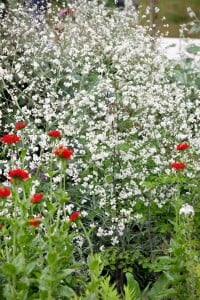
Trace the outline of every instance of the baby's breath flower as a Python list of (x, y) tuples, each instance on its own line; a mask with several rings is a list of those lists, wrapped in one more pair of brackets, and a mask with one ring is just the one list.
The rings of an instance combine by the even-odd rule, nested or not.
[(185, 204), (184, 203), (180, 209), (179, 213), (180, 215), (191, 216), (193, 217), (195, 213), (194, 209), (190, 204), (186, 203)]

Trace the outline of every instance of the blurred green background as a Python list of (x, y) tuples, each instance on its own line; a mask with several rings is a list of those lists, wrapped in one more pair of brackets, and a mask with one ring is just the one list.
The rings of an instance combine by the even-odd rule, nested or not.
[[(200, 18), (200, 0), (157, 0), (158, 6), (160, 10), (158, 14), (158, 28), (162, 31), (160, 32), (165, 32), (166, 30), (163, 26), (163, 22), (161, 20), (165, 15), (166, 19), (165, 23), (169, 24), (169, 28), (167, 29), (169, 31), (169, 36), (172, 37), (178, 37), (179, 35), (179, 28), (180, 24), (182, 24), (190, 22), (191, 20), (187, 12), (187, 7), (191, 7), (198, 17)], [(143, 8), (150, 4), (150, 0), (139, 0), (139, 4), (142, 5)], [(193, 34), (192, 37), (195, 37), (200, 38), (200, 34)]]

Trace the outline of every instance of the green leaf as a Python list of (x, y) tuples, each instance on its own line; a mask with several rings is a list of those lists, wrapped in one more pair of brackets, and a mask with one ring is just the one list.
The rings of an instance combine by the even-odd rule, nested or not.
[(135, 279), (133, 275), (134, 274), (128, 273), (126, 273), (127, 285), (128, 288), (130, 293), (132, 294), (134, 290), (134, 297), (136, 298), (131, 298), (130, 300), (137, 299), (139, 296), (140, 298), (141, 293), (139, 284), (138, 283)]
[(162, 274), (154, 284), (149, 293), (148, 294), (150, 300), (163, 300), (163, 297), (168, 297), (176, 295), (176, 291), (172, 288), (170, 288), (172, 281), (168, 279), (165, 275), (166, 274)]
[(75, 271), (75, 269), (65, 269), (61, 272), (65, 275), (65, 277), (69, 275)]
[(51, 265), (56, 264), (57, 260), (57, 256), (58, 256), (56, 251), (52, 251), (48, 253), (46, 258), (49, 265)]
[(14, 264), (17, 271), (17, 274), (21, 273), (19, 272), (24, 272), (25, 266), (25, 261), (24, 257), (22, 253), (18, 254), (20, 255), (17, 255), (13, 261), (13, 265)]
[(159, 272), (165, 270), (169, 270), (171, 266), (172, 262), (172, 258), (168, 256), (162, 256), (158, 258), (157, 258), (154, 268), (155, 273), (156, 272)]
[(111, 285), (110, 282), (110, 276), (107, 277), (100, 281), (101, 289), (101, 299), (104, 300), (119, 300), (119, 294), (118, 296), (117, 291), (114, 284)]
[(28, 150), (23, 149), (22, 151), (21, 149), (20, 156), (21, 160), (23, 161), (26, 155), (27, 151)]
[(190, 45), (186, 48), (187, 52), (194, 54), (198, 54), (196, 53), (200, 52), (200, 46), (198, 46), (194, 44), (192, 45)]
[(31, 273), (35, 267), (37, 263), (38, 262), (34, 261), (26, 265), (26, 273), (27, 275)]
[(10, 263), (7, 263), (3, 265), (2, 270), (5, 275), (10, 276), (12, 276), (17, 273), (15, 272), (17, 271), (15, 265)]
[(55, 192), (55, 195), (59, 203), (64, 203), (68, 202), (70, 198), (69, 199), (69, 195), (66, 193), (67, 192), (61, 189), (57, 189)]
[(135, 289), (133, 288), (131, 289), (127, 286), (125, 286), (124, 289), (125, 296), (125, 300), (136, 300), (136, 298)]
[(58, 288), (57, 292), (57, 296), (61, 297), (65, 297), (65, 299), (71, 299), (76, 296), (75, 292), (74, 291), (71, 287), (67, 286), (62, 286)]
[(100, 254), (97, 254), (97, 253), (93, 255), (89, 255), (88, 258), (87, 263), (90, 270), (92, 274), (99, 275), (101, 273), (103, 266), (100, 256)]
[(105, 178), (107, 182), (108, 183), (112, 183), (113, 179), (113, 176), (111, 175), (107, 175)]
[(121, 144), (116, 145), (116, 150), (128, 151), (132, 146), (128, 145), (130, 144), (123, 143)]

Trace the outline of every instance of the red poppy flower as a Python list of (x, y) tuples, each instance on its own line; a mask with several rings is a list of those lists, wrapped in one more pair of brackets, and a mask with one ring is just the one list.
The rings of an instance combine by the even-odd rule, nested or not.
[(177, 151), (184, 150), (190, 147), (190, 145), (188, 143), (184, 142), (185, 143), (181, 143), (176, 146), (176, 149)]
[(32, 217), (32, 218), (28, 220), (28, 224), (31, 226), (38, 227), (40, 224), (43, 217), (39, 215), (40, 216)]
[(10, 144), (16, 143), (20, 141), (20, 137), (16, 136), (18, 135), (12, 134), (7, 134), (0, 138), (1, 142), (2, 142), (9, 145)]
[(27, 123), (25, 122), (18, 122), (15, 126), (15, 130), (20, 130), (26, 127), (27, 125)]
[(58, 130), (52, 130), (47, 133), (48, 135), (48, 136), (52, 137), (57, 138), (62, 136), (62, 132)]
[(9, 197), (11, 193), (10, 189), (6, 187), (0, 187), (0, 198)]
[(44, 195), (41, 193), (37, 193), (33, 195), (30, 200), (31, 203), (37, 203), (44, 198)]
[(173, 162), (172, 164), (171, 162), (171, 167), (177, 170), (184, 169), (186, 168), (186, 164), (182, 162)]
[(66, 147), (59, 145), (61, 146), (59, 146), (55, 149), (54, 154), (57, 156), (67, 160), (70, 159), (74, 152), (72, 151), (74, 150), (69, 149)]
[(70, 213), (72, 214), (69, 216), (69, 218), (71, 222), (75, 222), (81, 215), (81, 213), (77, 211), (77, 212)]
[(11, 177), (14, 180), (25, 180), (29, 178), (29, 174), (26, 170), (20, 169), (12, 169), (14, 170), (10, 170), (8, 174), (10, 178)]

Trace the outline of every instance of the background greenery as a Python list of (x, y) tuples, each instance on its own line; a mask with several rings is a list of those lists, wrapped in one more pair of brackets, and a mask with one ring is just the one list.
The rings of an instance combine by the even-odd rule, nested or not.
[[(164, 16), (166, 17), (166, 21), (169, 25), (168, 32), (169, 30), (169, 36), (172, 37), (178, 37), (179, 35), (179, 28), (180, 24), (187, 23), (191, 20), (190, 19), (187, 12), (187, 7), (191, 7), (193, 11), (198, 15), (196, 16), (200, 16), (200, 1), (198, 0), (167, 0), (169, 1), (158, 0), (158, 6), (160, 10), (158, 14), (158, 28), (163, 32), (167, 30), (163, 27), (163, 22), (161, 21)], [(140, 4), (144, 7), (146, 7), (151, 2), (148, 0), (140, 0)], [(200, 35), (193, 35), (193, 37), (200, 37)]]

